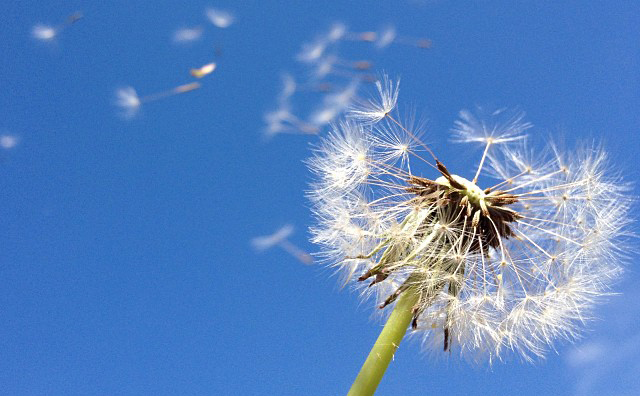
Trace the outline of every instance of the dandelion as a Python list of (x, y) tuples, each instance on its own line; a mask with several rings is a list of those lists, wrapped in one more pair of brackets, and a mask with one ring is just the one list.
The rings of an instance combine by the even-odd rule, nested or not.
[(234, 23), (235, 19), (234, 15), (230, 12), (216, 9), (212, 8), (208, 8), (205, 10), (205, 14), (209, 21), (215, 26), (219, 28), (226, 28), (230, 26)]
[(252, 238), (251, 243), (254, 248), (259, 251), (264, 251), (274, 246), (278, 246), (304, 264), (309, 265), (313, 264), (313, 259), (311, 255), (299, 248), (287, 239), (294, 233), (294, 226), (287, 224), (279, 229), (271, 235)]
[(124, 87), (116, 90), (116, 105), (121, 108), (123, 116), (126, 118), (131, 118), (135, 116), (140, 109), (142, 104), (152, 102), (172, 96), (192, 91), (201, 87), (200, 83), (195, 82), (193, 83), (183, 84), (169, 90), (156, 93), (142, 97), (139, 97), (136, 91), (133, 87)]
[(312, 229), (313, 241), (321, 246), (324, 260), (339, 270), (346, 282), (352, 282), (383, 308), (396, 304), (351, 390), (355, 394), (373, 394), (409, 325), (422, 339), (426, 350), (455, 352), (473, 360), (503, 360), (513, 353), (527, 360), (543, 357), (556, 339), (575, 339), (582, 323), (589, 319), (594, 304), (601, 300), (621, 271), (632, 199), (628, 195), (629, 188), (610, 167), (605, 151), (598, 145), (583, 145), (565, 153), (555, 145), (539, 154), (532, 151), (524, 133), (532, 126), (524, 120), (522, 113), (492, 112), (487, 119), (463, 111), (453, 130), (454, 140), (485, 145), (477, 166), (461, 174), (455, 163), (446, 166), (425, 143), (394, 117), (398, 86), (386, 78), (377, 84), (380, 98), (350, 113), (350, 119), (337, 125), (320, 143), (308, 164), (316, 177), (309, 194), (318, 222)]
[(174, 43), (181, 44), (193, 42), (198, 40), (201, 38), (203, 31), (202, 27), (197, 26), (192, 28), (181, 28), (174, 31), (172, 39)]

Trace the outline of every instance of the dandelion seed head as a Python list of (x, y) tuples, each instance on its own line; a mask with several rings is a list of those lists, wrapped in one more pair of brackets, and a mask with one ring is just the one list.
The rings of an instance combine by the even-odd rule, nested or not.
[(607, 295), (611, 284), (619, 276), (627, 247), (630, 206), (629, 188), (613, 170), (602, 147), (592, 144), (565, 151), (556, 146), (536, 151), (524, 134), (531, 126), (519, 112), (491, 112), (486, 119), (464, 111), (452, 132), (456, 141), (467, 143), (484, 143), (485, 149), (477, 168), (456, 174), (438, 160), (421, 158), (415, 147), (421, 145), (412, 127), (396, 126), (392, 122), (373, 124), (385, 118), (396, 106), (398, 86), (386, 78), (377, 85), (381, 99), (350, 113), (347, 120), (337, 124), (318, 146), (308, 163), (316, 178), (309, 192), (317, 222), (311, 231), (325, 261), (339, 270), (344, 280), (361, 290), (362, 297), (373, 299), (381, 307), (389, 306), (407, 289), (418, 295), (411, 323), (428, 351), (454, 350), (474, 361), (501, 361), (515, 353), (528, 362), (543, 357), (558, 339), (576, 339), (584, 323), (590, 319), (594, 305)]

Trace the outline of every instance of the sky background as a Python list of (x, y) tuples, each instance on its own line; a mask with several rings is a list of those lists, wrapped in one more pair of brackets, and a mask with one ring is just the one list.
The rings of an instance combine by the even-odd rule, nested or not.
[[(249, 241), (291, 222), (297, 229), (289, 241), (312, 253), (307, 230), (313, 220), (304, 194), (312, 178), (303, 163), (318, 136), (281, 134), (266, 140), (264, 114), (276, 107), (284, 71), (308, 80), (309, 69), (295, 60), (302, 47), (339, 20), (353, 31), (375, 31), (392, 24), (402, 36), (430, 38), (434, 47), (425, 49), (393, 44), (382, 50), (363, 42), (339, 43), (339, 57), (373, 60), (375, 74), (384, 71), (401, 82), (399, 105), (427, 121), (426, 138), (445, 161), (469, 170), (480, 153), (449, 144), (449, 131), (459, 111), (476, 105), (521, 108), (536, 128), (531, 133), (564, 141), (567, 148), (584, 139), (602, 142), (625, 179), (635, 183), (640, 175), (640, 80), (640, 6), (637, 1), (406, 1), (400, 0), (308, 1), (47, 1), (6, 1), (0, 19), (0, 135), (17, 138), (16, 147), (0, 148), (0, 393), (10, 395), (255, 395), (339, 395), (347, 391), (383, 325), (350, 289), (341, 289), (330, 269), (302, 264), (282, 250), (255, 251)], [(379, 388), (378, 395), (505, 394), (538, 395), (640, 395), (640, 272), (637, 253), (631, 253), (626, 275), (580, 341), (573, 345), (562, 343), (543, 361), (527, 365), (516, 360), (491, 366), (474, 366), (458, 359), (434, 359), (421, 352), (418, 340), (403, 343)], [(188, 69), (217, 61), (217, 71), (202, 79), (201, 89), (143, 105), (136, 117), (126, 120), (114, 104), (116, 88), (131, 85), (143, 96), (193, 81)], [(85, 16), (49, 43), (31, 37), (34, 24), (57, 24), (79, 9)], [(228, 29), (215, 28), (203, 15), (207, 5), (231, 11), (237, 19)], [(311, 112), (322, 102), (322, 94), (307, 93), (292, 101), (295, 112)], [(202, 38), (192, 43), (173, 43), (175, 29), (202, 26)]]

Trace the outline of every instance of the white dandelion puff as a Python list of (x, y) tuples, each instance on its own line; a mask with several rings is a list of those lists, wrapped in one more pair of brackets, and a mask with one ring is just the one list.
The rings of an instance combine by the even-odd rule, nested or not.
[(202, 35), (203, 31), (202, 27), (196, 26), (198, 27), (186, 28), (182, 28), (175, 30), (172, 36), (173, 43), (182, 44), (187, 43), (194, 42), (200, 39)]
[(390, 26), (383, 29), (379, 34), (375, 42), (375, 46), (380, 49), (384, 49), (394, 42), (397, 36), (396, 27)]
[(116, 90), (116, 97), (115, 104), (122, 110), (122, 114), (126, 119), (133, 118), (138, 113), (143, 103), (147, 103), (152, 102), (173, 96), (189, 92), (200, 88), (202, 86), (197, 82), (193, 82), (177, 86), (169, 90), (159, 92), (142, 97), (139, 97), (135, 89), (129, 86), (120, 88)]
[(377, 123), (386, 117), (396, 107), (399, 91), (399, 81), (394, 82), (385, 75), (375, 83), (379, 97), (376, 99), (371, 99), (367, 101), (362, 101), (355, 103), (349, 111), (349, 116), (364, 123)]
[(202, 78), (216, 70), (217, 66), (216, 62), (213, 62), (206, 64), (198, 68), (194, 68), (190, 70), (190, 73), (193, 77), (198, 78)]
[(32, 37), (36, 39), (41, 41), (50, 42), (54, 40), (61, 32), (83, 18), (83, 12), (77, 11), (68, 16), (63, 23), (54, 26), (43, 24), (38, 24), (33, 27), (31, 33)]
[(205, 10), (205, 14), (209, 21), (215, 26), (219, 28), (226, 28), (232, 25), (235, 21), (234, 15), (230, 12), (212, 8), (208, 8)]
[(347, 28), (345, 24), (341, 23), (337, 22), (339, 23), (334, 23), (330, 28), (328, 33), (327, 34), (327, 40), (330, 42), (335, 42), (340, 40), (345, 36), (347, 32)]
[(531, 123), (523, 121), (525, 116), (524, 112), (516, 111), (515, 112), (504, 109), (499, 109), (485, 115), (483, 109), (478, 108), (479, 116), (467, 110), (463, 110), (459, 114), (460, 119), (455, 122), (455, 126), (452, 131), (455, 142), (475, 142), (483, 144), (489, 143), (496, 144), (511, 142), (526, 139), (525, 131), (533, 127)]
[[(308, 164), (316, 178), (309, 193), (318, 223), (312, 228), (313, 241), (321, 246), (322, 259), (340, 270), (347, 282), (351, 281), (384, 308), (409, 295), (412, 328), (421, 335), (428, 350), (454, 350), (473, 360), (504, 360), (513, 352), (527, 360), (543, 357), (558, 339), (575, 340), (596, 304), (609, 293), (609, 287), (620, 274), (629, 235), (631, 199), (628, 186), (613, 170), (601, 146), (580, 146), (565, 154), (557, 148), (535, 153), (525, 139), (530, 125), (519, 112), (498, 111), (485, 120), (462, 111), (453, 131), (454, 140), (485, 145), (478, 167), (456, 175), (455, 164), (444, 165), (412, 129), (395, 121), (371, 125), (385, 118), (396, 106), (398, 86), (385, 78), (378, 86), (380, 99), (350, 113), (351, 119), (339, 124), (320, 142)], [(419, 148), (429, 152), (427, 159), (419, 156)]]
[(294, 231), (294, 227), (290, 224), (287, 224), (271, 234), (266, 236), (256, 237), (251, 240), (251, 244), (257, 251), (263, 251), (271, 248), (275, 246), (278, 246), (304, 264), (308, 265), (313, 264), (313, 260), (312, 256), (295, 245), (288, 240)]
[(32, 32), (32, 37), (38, 40), (46, 41), (50, 41), (55, 38), (57, 34), (57, 30), (51, 26), (38, 24), (33, 27)]
[(136, 91), (133, 87), (124, 87), (116, 90), (116, 105), (121, 108), (122, 111), (125, 118), (131, 118), (136, 115), (140, 108), (141, 102)]
[(264, 121), (266, 122), (267, 126), (265, 130), (265, 137), (270, 138), (281, 133), (306, 134), (316, 134), (320, 131), (317, 126), (306, 122), (302, 120), (292, 112), (288, 103), (280, 103), (279, 107), (272, 111), (267, 112), (264, 116)]
[(306, 63), (314, 63), (320, 60), (323, 56), (327, 48), (328, 42), (323, 39), (319, 39), (311, 43), (307, 43), (303, 44), (302, 50), (296, 55), (296, 59), (301, 62)]
[(17, 146), (19, 142), (19, 138), (17, 136), (8, 134), (2, 134), (4, 135), (0, 135), (0, 147), (8, 150), (13, 148)]

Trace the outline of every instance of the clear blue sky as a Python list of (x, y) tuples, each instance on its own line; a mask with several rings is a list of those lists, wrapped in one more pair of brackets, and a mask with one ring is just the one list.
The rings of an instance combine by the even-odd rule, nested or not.
[[(466, 155), (447, 143), (448, 132), (459, 110), (477, 105), (520, 107), (541, 136), (562, 136), (568, 146), (584, 138), (602, 141), (627, 181), (638, 181), (640, 145), (640, 5), (635, 1), (523, 1), (369, 0), (309, 2), (299, 1), (111, 1), (13, 1), (3, 5), (0, 27), (0, 134), (18, 137), (18, 145), (0, 152), (0, 393), (10, 395), (255, 395), (334, 395), (346, 393), (382, 324), (371, 319), (372, 310), (347, 289), (340, 289), (328, 268), (303, 265), (280, 250), (253, 251), (250, 238), (270, 233), (288, 222), (298, 226), (290, 241), (313, 253), (306, 229), (312, 221), (304, 193), (311, 178), (303, 163), (315, 136), (281, 135), (265, 141), (263, 114), (274, 108), (284, 70), (305, 77), (305, 69), (294, 59), (301, 47), (338, 20), (354, 31), (376, 30), (391, 23), (402, 36), (428, 37), (435, 43), (429, 51), (395, 44), (381, 51), (358, 42), (341, 45), (340, 56), (375, 60), (375, 70), (401, 77), (400, 104), (428, 120), (428, 138), (445, 158)], [(576, 346), (563, 344), (544, 361), (533, 365), (516, 362), (476, 368), (456, 359), (434, 360), (422, 355), (417, 341), (403, 343), (379, 389), (379, 395), (483, 395), (487, 394), (556, 395), (640, 395), (640, 322), (639, 267), (636, 253), (617, 292)], [(214, 60), (219, 66), (199, 90), (145, 105), (135, 119), (123, 120), (113, 102), (116, 88), (129, 84), (145, 95), (192, 81), (188, 70)], [(77, 9), (86, 16), (47, 44), (31, 38), (31, 29), (38, 23), (58, 24)], [(227, 29), (216, 28), (203, 17), (206, 5), (233, 11), (237, 21)], [(180, 46), (171, 41), (175, 29), (199, 25), (204, 28), (201, 40)], [(303, 95), (296, 108), (312, 109), (319, 96)]]

